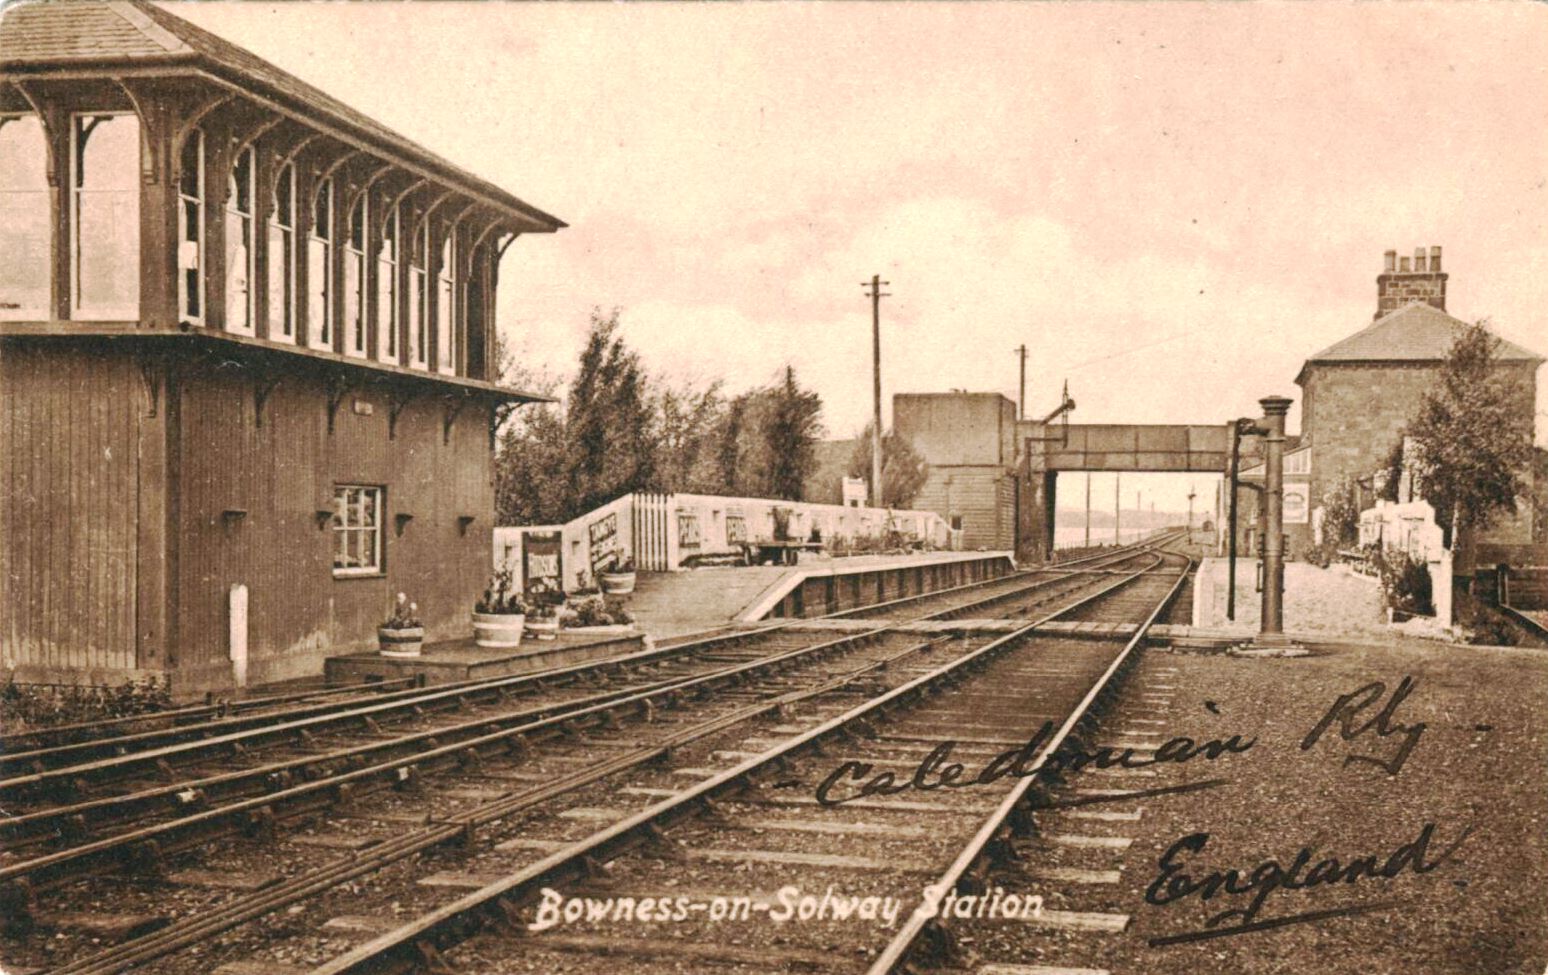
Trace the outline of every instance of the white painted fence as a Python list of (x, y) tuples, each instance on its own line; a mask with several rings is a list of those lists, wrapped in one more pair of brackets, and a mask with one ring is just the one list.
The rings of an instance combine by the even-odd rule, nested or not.
[(954, 547), (953, 535), (944, 519), (934, 512), (881, 509), (767, 499), (678, 494), (635, 493), (623, 496), (564, 525), (495, 527), (493, 561), (495, 569), (510, 568), (524, 586), (539, 575), (555, 579), (567, 589), (578, 586), (582, 572), (592, 576), (609, 565), (631, 557), (642, 571), (673, 571), (692, 559), (737, 553), (739, 543), (776, 538), (776, 508), (789, 511), (787, 537), (805, 541), (816, 535), (825, 543), (882, 537), (890, 530), (939, 550)]

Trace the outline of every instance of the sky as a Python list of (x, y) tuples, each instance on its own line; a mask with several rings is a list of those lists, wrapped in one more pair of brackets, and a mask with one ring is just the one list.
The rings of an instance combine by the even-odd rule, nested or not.
[[(853, 436), (870, 415), (870, 305), (861, 283), (876, 273), (889, 282), (881, 307), (884, 393), (964, 389), (1017, 395), (1017, 345), (1028, 346), (1028, 413), (1047, 412), (1067, 379), (1079, 422), (1215, 423), (1256, 412), (1262, 395), (1299, 395), (1293, 380), (1304, 358), (1370, 323), (1384, 251), (1443, 246), (1449, 311), (1544, 353), (1548, 338), (1548, 4), (867, 3), (657, 4), (167, 2), (165, 8), (246, 47), (571, 225), (558, 233), (520, 238), (502, 263), (500, 324), (525, 366), (563, 378), (572, 370), (593, 308), (620, 309), (626, 339), (654, 373), (673, 383), (723, 379), (732, 392), (771, 381), (788, 362), (823, 398), (829, 435)], [(1186, 507), (1186, 485), (1161, 488), (1173, 510)]]

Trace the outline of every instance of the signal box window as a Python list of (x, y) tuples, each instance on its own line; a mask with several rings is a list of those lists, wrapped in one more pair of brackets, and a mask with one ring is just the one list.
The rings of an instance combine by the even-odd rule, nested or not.
[(380, 486), (338, 485), (335, 489), (333, 522), (334, 542), (333, 573), (336, 577), (375, 575), (382, 573), (382, 510), (383, 490)]

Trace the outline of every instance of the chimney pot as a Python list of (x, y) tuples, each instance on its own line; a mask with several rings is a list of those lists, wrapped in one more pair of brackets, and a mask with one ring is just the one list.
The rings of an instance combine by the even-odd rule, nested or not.
[(1433, 274), (1441, 272), (1441, 248), (1438, 244), (1430, 247), (1430, 268)]
[(1411, 269), (1410, 258), (1405, 256), (1400, 259), (1400, 273), (1409, 273)]
[(1385, 252), (1384, 269), (1386, 273), (1393, 273), (1396, 269), (1396, 250), (1389, 250)]

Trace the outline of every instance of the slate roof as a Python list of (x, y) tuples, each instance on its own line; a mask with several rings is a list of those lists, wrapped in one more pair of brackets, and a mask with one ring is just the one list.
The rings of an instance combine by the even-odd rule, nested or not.
[(144, 0), (36, 0), (8, 5), (0, 19), (0, 70), (19, 68), (34, 70), (54, 66), (166, 63), (201, 67), (254, 91), (274, 98), (302, 115), (322, 116), (367, 142), (375, 144), (523, 214), (552, 231), (567, 226), (562, 221), (522, 201), (497, 186), (470, 173), (313, 86), (233, 44)]
[[(1426, 303), (1414, 302), (1387, 314), (1360, 331), (1316, 353), (1307, 359), (1296, 381), (1300, 383), (1307, 367), (1314, 364), (1368, 362), (1424, 362), (1445, 360), (1457, 332), (1469, 324)], [(1544, 362), (1544, 357), (1501, 338), (1495, 354), (1500, 361)]]

